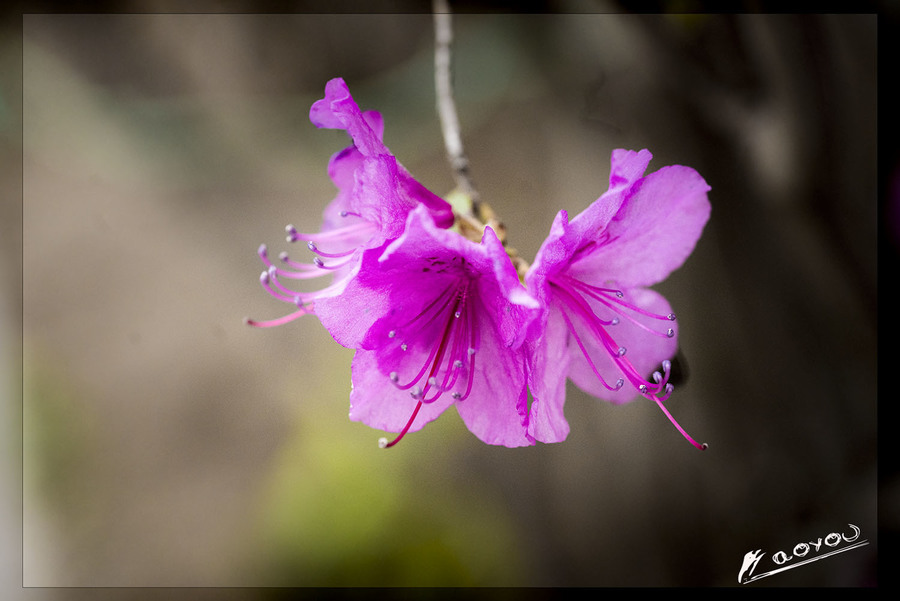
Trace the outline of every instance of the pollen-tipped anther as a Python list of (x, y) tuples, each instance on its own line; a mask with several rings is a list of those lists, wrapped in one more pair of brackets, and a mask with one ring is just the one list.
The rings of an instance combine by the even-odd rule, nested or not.
[(295, 227), (289, 224), (284, 228), (287, 234), (286, 239), (289, 242), (296, 242), (299, 238), (299, 234)]

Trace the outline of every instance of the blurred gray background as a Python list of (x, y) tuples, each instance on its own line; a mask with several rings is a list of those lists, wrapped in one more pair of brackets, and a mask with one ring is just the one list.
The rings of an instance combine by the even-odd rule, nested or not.
[[(870, 545), (758, 581), (750, 586), (871, 586), (877, 584), (876, 359), (876, 15), (624, 15), (619, 5), (596, 4), (611, 14), (457, 14), (454, 76), (463, 135), (475, 185), (508, 226), (510, 244), (531, 261), (559, 209), (578, 213), (605, 190), (612, 148), (651, 149), (651, 171), (671, 163), (693, 166), (710, 182), (712, 217), (694, 253), (659, 289), (679, 316), (685, 378), (668, 405), (683, 426), (711, 449), (701, 454), (683, 440), (656, 407), (643, 401), (616, 408), (569, 387), (566, 413), (572, 428), (567, 442), (522, 449), (487, 447), (470, 434), (452, 411), (388, 452), (376, 448), (380, 433), (347, 419), (351, 352), (336, 345), (312, 316), (273, 330), (249, 329), (242, 319), (280, 317), (286, 308), (259, 288), (258, 244), (284, 251), (283, 225), (314, 231), (335, 191), (326, 173), (328, 157), (348, 144), (346, 134), (312, 127), (307, 112), (331, 77), (344, 76), (359, 106), (383, 112), (386, 144), (419, 180), (441, 195), (453, 186), (434, 109), (431, 16), (424, 14), (216, 14), (24, 15), (21, 42), (23, 90), (5, 81), (0, 112), (10, 147), (20, 126), (23, 155), (22, 205), (3, 200), (3, 369), (13, 403), (5, 404), (4, 443), (24, 462), (4, 464), (4, 528), (12, 531), (22, 509), (22, 568), (4, 574), (49, 598), (86, 596), (83, 587), (454, 586), (734, 586), (744, 553), (761, 548), (770, 554), (856, 524)], [(882, 481), (882, 511), (897, 505), (897, 481)], [(19, 311), (23, 318), (21, 364), (17, 344)], [(138, 598), (149, 593), (121, 588), (116, 594)], [(13, 561), (20, 551), (9, 544), (2, 552)]]

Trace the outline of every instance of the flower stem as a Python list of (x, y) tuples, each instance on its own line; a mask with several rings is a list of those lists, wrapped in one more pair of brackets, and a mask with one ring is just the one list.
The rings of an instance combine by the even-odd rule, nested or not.
[(453, 39), (452, 16), (447, 0), (433, 0), (435, 36), (435, 80), (437, 109), (442, 128), (442, 132), (448, 157), (458, 189), (471, 199), (474, 214), (478, 215), (478, 196), (468, 172), (468, 160), (463, 149), (455, 101), (453, 95), (452, 72), (452, 51), (451, 47)]

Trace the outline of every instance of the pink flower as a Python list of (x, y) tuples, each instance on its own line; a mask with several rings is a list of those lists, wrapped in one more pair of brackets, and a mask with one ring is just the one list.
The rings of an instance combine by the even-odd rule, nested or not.
[[(267, 269), (260, 275), (260, 282), (270, 295), (297, 308), (294, 312), (276, 320), (264, 321), (247, 320), (251, 325), (262, 327), (280, 325), (314, 311), (316, 301), (340, 294), (357, 272), (364, 252), (381, 247), (401, 234), (410, 210), (419, 205), (425, 206), (438, 227), (451, 227), (454, 218), (450, 205), (415, 180), (398, 162), (383, 143), (383, 120), (377, 111), (361, 111), (351, 96), (343, 79), (337, 78), (328, 82), (324, 98), (312, 105), (309, 119), (319, 128), (346, 129), (354, 144), (332, 156), (328, 168), (329, 175), (338, 189), (338, 194), (325, 210), (322, 231), (316, 234), (301, 234), (291, 225), (287, 226), (288, 242), (303, 240), (316, 256), (311, 264), (296, 262), (282, 252), (278, 266), (269, 259), (267, 245), (261, 245), (258, 252)], [(286, 286), (282, 280), (306, 280), (333, 275), (330, 286), (313, 292), (300, 292)]]
[(484, 442), (512, 447), (534, 444), (527, 431), (527, 395), (523, 341), (528, 322), (537, 310), (537, 303), (524, 289), (504, 248), (491, 228), (486, 228), (480, 244), (468, 240), (455, 232), (437, 227), (424, 204), (410, 212), (404, 232), (379, 255), (366, 252), (360, 270), (341, 295), (323, 299), (317, 306), (317, 315), (337, 342), (357, 350), (353, 360), (350, 418), (381, 430), (400, 433), (391, 444), (383, 439), (384, 446), (392, 446), (409, 431), (417, 431), (453, 404), (469, 429)]
[(668, 166), (644, 177), (651, 155), (646, 149), (639, 152), (616, 150), (612, 155), (609, 190), (570, 222), (567, 212), (561, 210), (526, 277), (527, 289), (540, 301), (542, 312), (529, 329), (528, 380), (533, 399), (529, 415), (528, 434), (541, 442), (564, 441), (570, 429), (563, 413), (566, 375), (587, 393), (620, 404), (641, 396), (656, 402), (678, 429), (694, 445), (703, 449), (677, 424), (663, 404), (672, 392), (669, 361), (677, 349), (677, 330), (674, 314), (665, 298), (646, 287), (665, 279), (692, 251), (709, 216), (708, 185), (695, 170), (681, 166)]

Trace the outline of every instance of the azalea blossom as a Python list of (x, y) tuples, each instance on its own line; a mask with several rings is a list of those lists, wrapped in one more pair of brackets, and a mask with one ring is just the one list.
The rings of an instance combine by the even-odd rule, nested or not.
[(321, 300), (317, 306), (317, 315), (338, 343), (357, 350), (352, 363), (351, 419), (381, 430), (400, 433), (392, 442), (382, 439), (382, 446), (392, 446), (408, 432), (419, 430), (453, 404), (469, 430), (484, 442), (512, 447), (535, 444), (527, 429), (527, 393), (523, 342), (528, 323), (539, 307), (534, 299), (527, 293), (495, 232), (486, 226), (481, 243), (472, 242), (454, 231), (438, 228), (424, 204), (410, 212), (404, 232), (379, 255), (367, 252), (356, 275), (340, 295)]
[(639, 152), (616, 150), (612, 155), (609, 190), (570, 222), (566, 211), (559, 211), (549, 233), (525, 279), (528, 290), (541, 302), (542, 314), (532, 322), (529, 334), (528, 380), (533, 399), (529, 414), (528, 435), (543, 442), (564, 441), (570, 429), (563, 413), (566, 376), (585, 392), (614, 403), (623, 403), (640, 396), (655, 401), (680, 432), (695, 446), (704, 449), (681, 428), (663, 404), (672, 392), (670, 360), (678, 349), (676, 317), (664, 296), (645, 287), (658, 283), (681, 265), (692, 251), (709, 216), (708, 185), (695, 170), (682, 166), (669, 166), (644, 176), (652, 155), (646, 149)]
[[(360, 111), (343, 79), (335, 78), (327, 83), (324, 98), (313, 104), (310, 111), (310, 121), (319, 128), (344, 129), (351, 137), (353, 144), (331, 156), (327, 172), (338, 189), (338, 194), (325, 210), (322, 231), (314, 234), (299, 233), (292, 224), (286, 227), (288, 242), (305, 241), (309, 250), (316, 255), (311, 263), (296, 262), (283, 252), (277, 265), (269, 258), (267, 245), (260, 245), (258, 253), (266, 268), (259, 280), (271, 296), (296, 307), (293, 312), (281, 318), (269, 321), (246, 320), (252, 325), (262, 327), (280, 325), (314, 311), (317, 300), (340, 294), (357, 272), (364, 252), (381, 247), (401, 234), (409, 212), (420, 204), (426, 207), (438, 227), (451, 227), (454, 217), (450, 205), (414, 179), (383, 144), (383, 119), (377, 111)], [(304, 280), (332, 276), (332, 284), (314, 292), (301, 292), (286, 286), (283, 280)]]

